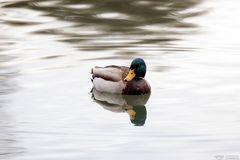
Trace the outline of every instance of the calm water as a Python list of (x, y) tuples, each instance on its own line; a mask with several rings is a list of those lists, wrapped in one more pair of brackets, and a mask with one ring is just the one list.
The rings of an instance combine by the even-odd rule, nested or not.
[[(178, 159), (193, 160), (223, 160), (240, 158), (240, 40), (239, 1), (235, 0), (228, 1), (222, 0), (164, 0), (160, 1), (154, 0), (143, 1), (133, 0), (108, 0), (104, 1), (92, 0), (47, 0), (0, 0), (0, 160), (75, 160), (84, 159), (88, 160), (137, 159), (147, 160), (151, 159), (174, 160)], [(146, 104), (140, 107), (142, 126), (136, 126), (131, 120), (126, 108), (119, 105), (107, 105), (96, 100), (91, 93), (90, 68), (96, 65), (103, 66), (112, 64), (121, 65), (129, 65), (134, 57), (144, 57), (148, 66), (146, 78), (152, 86), (152, 93)], [(114, 97), (99, 94), (113, 101), (113, 104), (121, 104), (126, 100), (122, 97)]]

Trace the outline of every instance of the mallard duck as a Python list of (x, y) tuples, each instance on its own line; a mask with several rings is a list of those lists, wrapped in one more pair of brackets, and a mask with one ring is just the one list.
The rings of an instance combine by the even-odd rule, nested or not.
[(139, 58), (137, 58), (132, 61), (130, 68), (125, 66), (120, 66), (112, 65), (104, 67), (96, 67), (92, 68), (91, 75), (92, 73), (92, 80), (94, 88), (99, 91), (102, 92), (121, 94), (128, 95), (137, 95), (146, 94), (151, 92), (151, 88), (148, 82), (144, 79), (146, 72), (146, 65), (143, 59)]

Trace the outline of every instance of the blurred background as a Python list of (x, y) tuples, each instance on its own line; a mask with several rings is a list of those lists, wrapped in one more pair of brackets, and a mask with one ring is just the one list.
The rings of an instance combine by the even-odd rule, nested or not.
[[(90, 0), (0, 0), (0, 159), (5, 160), (62, 160), (69, 159), (74, 160), (84, 159), (88, 160), (136, 159), (166, 159), (170, 160), (181, 159), (189, 160), (216, 159), (240, 158), (240, 55), (240, 40), (239, 1), (208, 0)], [(148, 69), (146, 77), (152, 88), (152, 93), (146, 104), (141, 110), (143, 121), (142, 126), (137, 126), (130, 118), (126, 109), (116, 106), (107, 106), (101, 105), (94, 100), (90, 92), (92, 88), (90, 71), (93, 66), (104, 66), (113, 64), (130, 66), (132, 59), (140, 56), (146, 61)]]

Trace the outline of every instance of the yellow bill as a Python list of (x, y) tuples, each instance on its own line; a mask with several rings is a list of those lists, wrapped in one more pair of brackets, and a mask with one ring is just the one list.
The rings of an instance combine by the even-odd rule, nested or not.
[(130, 109), (128, 110), (127, 111), (128, 115), (129, 113), (130, 120), (134, 120), (136, 117), (136, 112), (134, 110)]
[(131, 68), (128, 74), (124, 80), (127, 81), (131, 81), (136, 75), (134, 71), (135, 70), (131, 70)]

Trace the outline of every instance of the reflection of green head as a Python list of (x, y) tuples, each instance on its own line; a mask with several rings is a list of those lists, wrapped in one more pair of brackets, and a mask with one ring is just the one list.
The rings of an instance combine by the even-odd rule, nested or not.
[(137, 126), (142, 126), (146, 123), (145, 122), (147, 115), (146, 108), (145, 106), (137, 105), (139, 106), (134, 106), (133, 109), (136, 113), (135, 118), (131, 120), (132, 123)]

